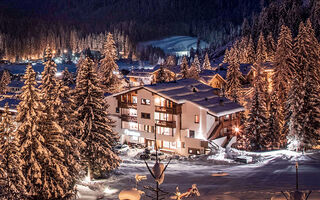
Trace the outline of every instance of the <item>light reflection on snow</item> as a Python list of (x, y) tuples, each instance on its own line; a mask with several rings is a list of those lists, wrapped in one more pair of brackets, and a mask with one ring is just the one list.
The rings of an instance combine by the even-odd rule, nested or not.
[(104, 193), (107, 194), (113, 194), (118, 192), (120, 190), (116, 189), (111, 189), (111, 188), (107, 186), (104, 190)]

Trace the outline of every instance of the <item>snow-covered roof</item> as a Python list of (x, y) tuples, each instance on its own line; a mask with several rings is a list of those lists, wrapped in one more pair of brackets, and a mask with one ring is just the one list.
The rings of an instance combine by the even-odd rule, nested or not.
[(127, 75), (127, 77), (151, 77), (152, 75), (153, 70), (149, 69), (134, 69), (134, 70), (129, 72)]
[(216, 89), (213, 88), (193, 79), (182, 79), (175, 82), (160, 83), (153, 85), (146, 85), (141, 87), (146, 89), (159, 94), (164, 97), (169, 99), (179, 104), (184, 103), (188, 101), (208, 110), (208, 112), (218, 117), (232, 113), (237, 112), (244, 111), (244, 107), (224, 97), (219, 97), (216, 93)]
[(9, 111), (13, 112), (17, 112), (17, 107), (21, 100), (8, 98), (7, 99), (1, 100), (0, 103), (0, 110), (4, 110), (4, 108), (6, 104), (7, 103), (8, 103), (9, 109)]
[[(176, 74), (180, 73), (180, 65), (175, 65), (177, 66), (172, 66), (168, 67), (164, 66), (165, 68), (175, 73)], [(158, 70), (159, 68), (160, 70), (161, 65), (157, 65), (153, 68), (153, 72)]]
[(15, 81), (11, 81), (8, 85), (8, 87), (15, 87), (20, 88), (24, 86), (24, 82), (23, 81), (19, 81), (13, 80)]

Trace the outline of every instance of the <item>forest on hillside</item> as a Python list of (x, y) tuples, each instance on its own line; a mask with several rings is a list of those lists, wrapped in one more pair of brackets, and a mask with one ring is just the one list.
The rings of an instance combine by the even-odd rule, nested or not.
[(214, 0), (208, 1), (196, 0), (192, 1), (184, 0), (93, 0), (68, 0), (64, 1), (36, 0), (11, 0), (0, 2), (0, 48), (2, 51), (2, 55), (9, 55), (9, 57), (26, 57), (37, 54), (41, 54), (47, 42), (56, 50), (63, 49), (74, 49), (73, 44), (74, 40), (84, 40), (91, 34), (97, 34), (109, 31), (115, 35), (115, 39), (121, 36), (121, 46), (125, 45), (134, 47), (137, 42), (142, 41), (152, 40), (174, 35), (182, 35), (195, 36), (207, 41), (214, 47), (222, 45), (233, 39), (241, 33), (241, 25), (244, 18), (250, 18), (253, 12), (258, 13), (262, 7), (270, 3), (262, 0), (260, 5), (256, 0)]

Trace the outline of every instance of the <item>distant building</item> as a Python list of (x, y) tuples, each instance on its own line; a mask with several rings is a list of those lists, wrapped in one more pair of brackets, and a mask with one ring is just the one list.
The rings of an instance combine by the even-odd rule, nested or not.
[(9, 112), (13, 115), (16, 115), (17, 113), (17, 107), (21, 101), (22, 100), (8, 98), (7, 99), (1, 100), (0, 103), (0, 111), (2, 114), (5, 109), (6, 102), (7, 103), (8, 103), (9, 108)]
[[(225, 98), (217, 95), (217, 90), (198, 81), (190, 79), (185, 79), (172, 82), (141, 86), (105, 97), (109, 105), (108, 110), (111, 116), (116, 122), (115, 130), (121, 134), (121, 143), (138, 143), (147, 147), (156, 148), (156, 147), (162, 151), (176, 153), (181, 155), (204, 154), (208, 146), (208, 140), (224, 137), (230, 138), (236, 134), (234, 130), (240, 125), (240, 113), (245, 110), (242, 106)], [(155, 143), (155, 135), (157, 139), (157, 143)]]
[(18, 94), (22, 92), (22, 87), (24, 86), (24, 82), (22, 81), (18, 81), (14, 80), (10, 82), (7, 87), (8, 87), (7, 91), (11, 93)]

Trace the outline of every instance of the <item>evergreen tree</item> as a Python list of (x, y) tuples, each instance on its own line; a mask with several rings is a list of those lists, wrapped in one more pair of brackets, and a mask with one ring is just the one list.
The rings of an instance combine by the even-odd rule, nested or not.
[(246, 37), (242, 37), (239, 44), (239, 59), (240, 63), (247, 63), (248, 61), (248, 47), (247, 49), (248, 43), (248, 38)]
[(48, 46), (45, 51), (45, 57), (44, 70), (42, 73), (41, 83), (40, 87), (43, 101), (45, 104), (46, 109), (47, 107), (47, 111), (54, 112), (52, 109), (53, 109), (53, 105), (56, 93), (57, 93), (56, 87), (57, 83), (56, 77), (55, 77), (57, 69), (56, 70), (56, 65), (52, 58), (53, 58), (52, 50)]
[(197, 55), (195, 55), (192, 65), (193, 66), (194, 66), (197, 72), (200, 73), (201, 71), (201, 65)]
[(266, 61), (267, 59), (267, 49), (264, 37), (262, 32), (261, 31), (259, 38), (256, 51), (256, 62), (258, 63), (262, 63)]
[[(65, 160), (65, 153), (60, 147), (67, 145), (61, 134), (61, 129), (57, 123), (51, 120), (53, 116), (46, 114), (47, 108), (43, 105), (39, 91), (36, 87), (36, 74), (30, 65), (27, 68), (24, 78), (25, 78), (25, 83), (22, 89), (21, 101), (18, 106), (17, 122), (20, 124), (18, 128), (18, 134), (20, 138), (21, 147), (20, 148), (21, 156), (24, 160), (23, 167), (22, 169), (26, 179), (27, 185), (27, 191), (30, 199), (64, 199), (74, 195), (74, 191), (75, 177), (71, 176), (68, 166), (64, 166)], [(43, 95), (44, 97), (48, 95)]]
[(168, 72), (164, 66), (161, 66), (159, 70), (156, 74), (156, 82), (158, 83), (162, 83), (172, 81), (174, 80), (172, 76), (169, 71)]
[(280, 110), (278, 106), (278, 101), (280, 101), (276, 98), (278, 97), (274, 92), (271, 96), (268, 120), (267, 125), (268, 130), (264, 140), (265, 140), (265, 147), (269, 149), (278, 149), (282, 146), (284, 137), (282, 136), (283, 116), (283, 110)]
[(230, 52), (231, 48), (229, 51), (228, 47), (225, 51), (223, 62), (224, 63), (229, 63), (230, 61)]
[(65, 68), (64, 72), (63, 70), (63, 75), (62, 80), (64, 85), (67, 86), (72, 86), (74, 83), (74, 81), (72, 73), (71, 74), (68, 70), (68, 68)]
[(256, 55), (255, 53), (254, 44), (251, 36), (250, 36), (247, 47), (247, 63), (249, 63), (253, 64), (255, 61), (255, 55)]
[(77, 82), (74, 94), (73, 108), (74, 112), (74, 116), (73, 120), (76, 126), (74, 133), (85, 145), (81, 150), (82, 159), (88, 167), (89, 177), (91, 178), (92, 172), (95, 177), (101, 177), (103, 172), (112, 170), (118, 167), (121, 159), (111, 150), (116, 144), (118, 140), (118, 135), (112, 129), (112, 125), (113, 123), (105, 109), (109, 106), (105, 103), (103, 90), (100, 86), (96, 72), (94, 70), (95, 63), (90, 58), (86, 57), (81, 63), (78, 75), (77, 76)]
[(2, 120), (0, 124), (0, 154), (1, 158), (0, 165), (0, 171), (1, 177), (3, 181), (2, 186), (1, 196), (5, 199), (12, 200), (25, 198), (26, 194), (26, 181), (23, 173), (21, 168), (23, 163), (19, 149), (19, 138), (15, 131), (15, 127), (13, 124), (12, 118), (9, 113), (9, 108), (8, 103), (6, 103), (4, 112), (2, 115)]
[(8, 70), (3, 70), (3, 71), (0, 81), (0, 94), (5, 94), (7, 91), (7, 87), (10, 82), (11, 82), (11, 78), (10, 74)]
[(274, 61), (274, 58), (276, 49), (276, 45), (273, 37), (271, 32), (270, 32), (267, 37), (266, 43), (266, 47), (267, 59), (265, 60), (272, 62)]
[(227, 73), (227, 82), (225, 90), (226, 92), (227, 97), (236, 102), (239, 102), (240, 98), (241, 81), (241, 77), (242, 75), (240, 71), (240, 64), (236, 62), (231, 62), (233, 63), (230, 63)]
[[(312, 28), (310, 20), (308, 20), (305, 27), (301, 22), (299, 29), (299, 33), (296, 40), (295, 49), (296, 59), (297, 57), (298, 76), (299, 82), (294, 86), (292, 90), (301, 90), (300, 94), (293, 94), (293, 100), (291, 100), (291, 104), (300, 104), (294, 108), (298, 116), (293, 115), (291, 121), (295, 122), (288, 138), (289, 146), (294, 146), (293, 143), (298, 143), (297, 149), (309, 149), (319, 144), (320, 136), (319, 132), (320, 126), (320, 95), (319, 81), (320, 71), (319, 66), (320, 64), (319, 45)], [(296, 142), (291, 138), (298, 138), (298, 142)]]
[(111, 33), (108, 33), (107, 39), (103, 46), (103, 57), (100, 61), (100, 68), (99, 72), (101, 77), (101, 81), (104, 91), (109, 93), (113, 93), (121, 90), (122, 86), (122, 83), (117, 74), (118, 72), (119, 74), (119, 68), (115, 61), (116, 61), (117, 57), (117, 52), (115, 44), (113, 37)]
[(190, 78), (189, 77), (189, 67), (188, 62), (186, 56), (184, 56), (181, 63), (180, 67), (180, 71), (182, 75), (182, 79)]
[(211, 64), (209, 58), (208, 53), (206, 53), (205, 56), (204, 62), (202, 68), (202, 69), (209, 70), (211, 69)]
[(199, 73), (198, 68), (195, 63), (192, 63), (190, 68), (188, 72), (188, 78), (192, 78), (198, 80), (199, 78)]
[(262, 69), (258, 64), (257, 69), (257, 74), (254, 81), (254, 92), (249, 113), (245, 123), (245, 131), (239, 140), (237, 144), (238, 148), (252, 151), (265, 149), (268, 144), (268, 138), (266, 138), (267, 132), (268, 132), (267, 127), (267, 109), (264, 91), (264, 81), (262, 75)]
[(286, 102), (288, 98), (289, 92), (296, 74), (295, 63), (296, 63), (293, 49), (291, 32), (289, 28), (283, 25), (281, 28), (281, 30), (278, 41), (277, 48), (274, 59), (274, 73), (272, 78), (272, 82), (273, 94), (276, 95), (277, 102), (276, 102), (279, 113), (278, 123), (279, 123), (282, 135), (281, 140), (282, 147), (286, 140), (286, 137), (282, 137), (288, 134), (288, 129), (283, 129), (284, 120), (286, 107)]
[(176, 66), (176, 60), (175, 56), (171, 55), (169, 55), (166, 60), (165, 63), (166, 66), (168, 67), (172, 67)]

